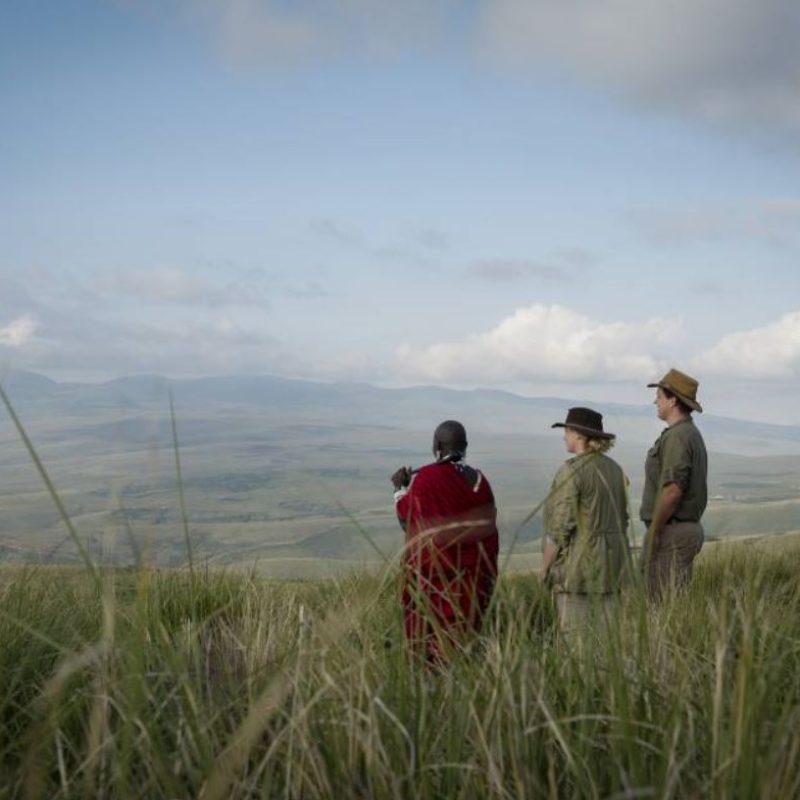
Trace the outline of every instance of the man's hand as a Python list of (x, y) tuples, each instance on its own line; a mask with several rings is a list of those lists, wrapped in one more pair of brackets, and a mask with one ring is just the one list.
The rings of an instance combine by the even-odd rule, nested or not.
[(675, 483), (668, 483), (662, 488), (656, 503), (655, 513), (646, 535), (642, 555), (642, 563), (643, 567), (650, 563), (659, 547), (661, 537), (667, 524), (679, 507), (684, 491)]
[(549, 579), (550, 572), (558, 551), (557, 547), (552, 539), (549, 535), (545, 534), (543, 541), (543, 553), (541, 569), (541, 576), (546, 585)]
[(658, 531), (651, 525), (646, 533), (643, 541), (643, 545), (640, 558), (640, 567), (642, 572), (645, 572), (652, 559), (657, 547)]
[(411, 468), (407, 466), (403, 466), (396, 470), (391, 477), (391, 480), (396, 490), (409, 485), (411, 478)]

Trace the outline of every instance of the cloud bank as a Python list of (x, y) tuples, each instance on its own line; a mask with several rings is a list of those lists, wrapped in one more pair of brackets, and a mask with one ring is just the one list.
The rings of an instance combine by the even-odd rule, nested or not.
[(21, 348), (32, 340), (38, 325), (31, 315), (27, 314), (15, 319), (4, 327), (0, 327), (0, 346), (12, 348)]
[(710, 375), (720, 376), (732, 381), (797, 379), (800, 375), (800, 310), (782, 315), (778, 320), (761, 327), (726, 335), (715, 345), (695, 358), (696, 369)]
[[(259, 321), (269, 304), (265, 294), (269, 276), (245, 270), (154, 269), (103, 272), (80, 277), (61, 270), (30, 270), (10, 285), (14, 293), (0, 297), (0, 311), (10, 322), (4, 325), (0, 316), (0, 354), (4, 365), (68, 376), (95, 375), (115, 376), (143, 372), (160, 372), (168, 375), (282, 371), (296, 366), (288, 350)], [(289, 292), (292, 286), (274, 287), (273, 291)], [(311, 296), (314, 287), (304, 287), (304, 297)]]
[(398, 3), (387, 0), (297, 0), (291, 4), (268, 0), (182, 0), (188, 12), (213, 26), (221, 52), (232, 62), (245, 65), (263, 64), (274, 65), (306, 63), (355, 51), (380, 58), (422, 48), (430, 48), (443, 41), (448, 23), (462, 12), (458, 0), (404, 0)]
[(543, 263), (524, 259), (499, 258), (479, 260), (471, 264), (466, 271), (469, 276), (492, 283), (507, 283), (516, 282), (525, 278), (532, 278), (559, 283), (568, 283), (572, 276), (569, 271), (559, 265)]
[(262, 285), (263, 276), (245, 276), (232, 271), (232, 277), (226, 277), (221, 281), (180, 268), (160, 268), (107, 272), (100, 275), (95, 282), (95, 287), (100, 293), (147, 303), (215, 308), (230, 306), (267, 306), (269, 302)]
[[(291, 341), (271, 317), (246, 303), (263, 304), (265, 298), (258, 291), (265, 277), (226, 271), (223, 278), (207, 272), (194, 281), (188, 271), (142, 270), (121, 275), (107, 272), (80, 282), (63, 272), (33, 273), (25, 280), (48, 289), (35, 292), (22, 280), (9, 285), (0, 319), (0, 351), (12, 366), (58, 373), (119, 375), (140, 372), (162, 372), (166, 374), (218, 374), (234, 372), (273, 372), (308, 377), (402, 383), (427, 382), (465, 386), (530, 387), (548, 385), (634, 383), (660, 375), (669, 366), (685, 367), (703, 382), (742, 387), (768, 380), (772, 386), (793, 387), (800, 376), (800, 310), (791, 311), (759, 327), (739, 331), (731, 324), (712, 346), (700, 352), (692, 344), (690, 324), (679, 317), (657, 317), (625, 322), (612, 318), (598, 319), (562, 305), (537, 304), (519, 308), (490, 328), (454, 340), (440, 339), (420, 345), (402, 344), (393, 352), (366, 339), (350, 350), (314, 349)], [(299, 294), (315, 298), (322, 289), (309, 286)]]
[(674, 209), (640, 209), (631, 213), (632, 224), (639, 233), (656, 244), (680, 245), (715, 241), (732, 242), (753, 241), (780, 246), (786, 246), (800, 240), (800, 200), (796, 197), (770, 197), (730, 206), (713, 208), (705, 207)]
[(571, 78), (614, 93), (641, 108), (655, 108), (726, 127), (800, 137), (800, 105), (796, 100), (800, 79), (800, 6), (793, 0), (485, 0), (477, 5), (445, 0), (305, 0), (285, 4), (266, 0), (178, 0), (188, 15), (209, 27), (224, 58), (237, 64), (269, 66), (312, 63), (343, 56), (382, 58), (423, 50), (454, 52), (484, 62), (509, 64), (533, 77), (556, 68)]
[(495, 385), (544, 381), (613, 381), (638, 380), (660, 373), (669, 346), (674, 343), (682, 328), (682, 321), (654, 318), (640, 323), (598, 322), (570, 309), (558, 305), (546, 306), (537, 304), (517, 311), (489, 331), (471, 336), (459, 342), (441, 343), (422, 348), (401, 346), (396, 354), (398, 368), (402, 374), (424, 380)]
[(491, 0), (482, 6), (480, 30), (485, 51), (492, 57), (532, 68), (558, 64), (582, 81), (618, 92), (637, 105), (666, 109), (716, 124), (741, 126), (800, 134), (800, 105), (797, 101), (797, 88), (800, 81), (800, 7), (792, 0), (602, 0)]

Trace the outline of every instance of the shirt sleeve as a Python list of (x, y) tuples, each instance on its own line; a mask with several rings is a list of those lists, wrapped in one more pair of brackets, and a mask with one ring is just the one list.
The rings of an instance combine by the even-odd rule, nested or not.
[(408, 494), (408, 487), (403, 486), (393, 492), (393, 496), (395, 504), (399, 504), (402, 499)]
[(660, 484), (661, 488), (674, 482), (684, 493), (689, 485), (692, 466), (690, 443), (683, 436), (668, 436), (661, 444), (661, 461)]
[(412, 477), (408, 486), (402, 487), (394, 492), (394, 500), (396, 513), (401, 527), (405, 532), (412, 512), (414, 485), (417, 479), (416, 475)]
[(559, 469), (553, 481), (545, 507), (544, 520), (545, 535), (555, 543), (557, 547), (566, 546), (577, 530), (577, 507), (578, 495), (576, 481), (568, 462)]
[(631, 482), (627, 474), (623, 470), (622, 472), (624, 491), (623, 495), (624, 505), (621, 514), (623, 526), (622, 525), (623, 530), (627, 532), (630, 524), (629, 503), (629, 499)]

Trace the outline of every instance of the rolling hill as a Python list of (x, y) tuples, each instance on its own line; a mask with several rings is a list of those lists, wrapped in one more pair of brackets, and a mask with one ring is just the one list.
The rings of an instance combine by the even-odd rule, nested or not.
[[(553, 472), (565, 456), (560, 434), (549, 427), (581, 399), (529, 398), (492, 390), (458, 391), (440, 387), (389, 389), (354, 383), (317, 383), (270, 376), (234, 376), (171, 381), (159, 376), (137, 376), (101, 383), (58, 383), (35, 373), (13, 372), (3, 376), (3, 384), (94, 558), (128, 564), (138, 551), (157, 563), (180, 564), (185, 558), (168, 395), (173, 393), (189, 525), (197, 557), (215, 564), (254, 563), (275, 574), (322, 574), (396, 553), (401, 539), (393, 516), (388, 475), (400, 464), (421, 464), (429, 459), (432, 428), (444, 417), (462, 419), (470, 434), (470, 460), (489, 475), (498, 498), (502, 538), (523, 564), (538, 549), (539, 517), (520, 528), (521, 523), (545, 496)], [(697, 419), (711, 451), (710, 506), (705, 520), (709, 536), (782, 533), (800, 526), (800, 429), (703, 415)], [(0, 420), (0, 556), (9, 559), (75, 560), (76, 555), (52, 503), (7, 413)], [(661, 428), (650, 406), (602, 405), (607, 428), (619, 435), (614, 454), (631, 477), (632, 511), (636, 514), (644, 452)]]

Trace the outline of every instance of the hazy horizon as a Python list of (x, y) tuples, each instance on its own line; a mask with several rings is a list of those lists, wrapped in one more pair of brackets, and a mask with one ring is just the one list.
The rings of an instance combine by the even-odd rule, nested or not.
[[(59, 385), (99, 386), (119, 381), (155, 379), (177, 384), (195, 381), (214, 380), (244, 380), (276, 378), (282, 380), (326, 386), (344, 385), (363, 386), (389, 391), (396, 390), (417, 390), (432, 389), (465, 394), (473, 391), (506, 394), (525, 400), (560, 401), (564, 403), (594, 405), (602, 412), (602, 406), (610, 408), (624, 407), (641, 412), (651, 409), (654, 425), (663, 425), (657, 419), (653, 402), (653, 390), (644, 388), (644, 398), (638, 402), (634, 400), (625, 401), (612, 398), (603, 400), (584, 395), (532, 394), (511, 388), (482, 385), (471, 386), (438, 384), (433, 382), (396, 383), (330, 378), (308, 378), (298, 375), (273, 372), (200, 374), (194, 375), (171, 375), (163, 373), (107, 373), (90, 376), (82, 374), (63, 373), (59, 370), (0, 369), (0, 386), (11, 376), (28, 374), (42, 377)], [(794, 424), (774, 421), (769, 415), (739, 416), (727, 416), (710, 410), (697, 414), (698, 419), (709, 418), (768, 425), (790, 429), (800, 428), (800, 423)]]
[[(102, 383), (57, 384), (34, 374), (13, 374), (4, 387), (76, 527), (96, 558), (130, 564), (136, 545), (149, 551), (156, 564), (179, 565), (185, 558), (170, 410), (170, 390), (173, 398), (189, 527), (195, 552), (217, 564), (260, 564), (272, 574), (331, 573), (376, 557), (372, 543), (389, 558), (403, 543), (394, 514), (389, 476), (401, 464), (421, 465), (430, 461), (432, 430), (441, 419), (457, 417), (467, 426), (470, 462), (485, 472), (497, 496), (502, 544), (529, 566), (538, 551), (540, 514), (519, 528), (546, 495), (555, 470), (567, 458), (561, 431), (550, 426), (564, 419), (569, 401), (559, 398), (526, 398), (506, 392), (474, 392), (436, 387), (391, 390), (353, 383), (326, 384), (249, 375), (180, 382), (149, 375)], [(696, 419), (709, 449), (709, 508), (703, 520), (709, 537), (777, 534), (796, 530), (800, 512), (800, 428), (779, 427), (703, 414)], [(3, 523), (0, 558), (29, 558), (69, 562), (76, 557), (67, 546), (63, 524), (10, 417), (0, 413), (0, 513)], [(631, 479), (632, 536), (643, 534), (637, 517), (645, 454), (663, 426), (650, 405), (601, 405), (605, 429), (618, 435), (612, 454)]]

